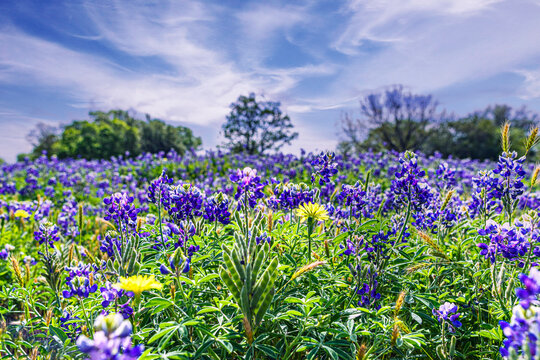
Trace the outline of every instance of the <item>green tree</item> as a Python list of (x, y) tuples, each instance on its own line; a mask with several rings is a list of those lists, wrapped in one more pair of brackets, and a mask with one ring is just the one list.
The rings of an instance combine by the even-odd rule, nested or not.
[(108, 112), (97, 111), (89, 113), (91, 120), (77, 120), (63, 127), (61, 134), (57, 135), (52, 128), (40, 125), (28, 136), (33, 140), (34, 149), (31, 156), (38, 157), (44, 149), (51, 155), (56, 155), (61, 158), (74, 158), (81, 157), (89, 159), (99, 159), (122, 155), (135, 156), (143, 152), (156, 153), (162, 151), (166, 152), (172, 149), (181, 154), (191, 149), (197, 149), (201, 144), (201, 138), (193, 136), (192, 130), (182, 126), (172, 126), (158, 119), (153, 119), (146, 115), (146, 120), (140, 120), (133, 117), (126, 111), (120, 110), (112, 110)]
[(293, 127), (292, 123), (288, 115), (284, 115), (280, 109), (280, 103), (268, 101), (257, 101), (254, 92), (247, 96), (240, 96), (237, 101), (231, 104), (231, 111), (222, 127), (223, 136), (228, 140), (223, 146), (233, 152), (244, 152), (250, 154), (262, 154), (266, 151), (271, 149), (278, 150), (285, 144), (290, 144), (294, 139), (298, 137), (298, 133), (292, 131)]
[(158, 119), (152, 119), (147, 114), (146, 122), (142, 123), (140, 128), (141, 132), (141, 147), (144, 152), (155, 153), (162, 151), (168, 151), (173, 149), (177, 152), (182, 154), (191, 149), (197, 149), (202, 143), (201, 138), (193, 136), (191, 129), (181, 126), (174, 127), (165, 123)]
[[(430, 130), (430, 135), (422, 150), (428, 153), (439, 152), (446, 157), (451, 155), (460, 158), (489, 159), (496, 160), (501, 153), (500, 129), (507, 120), (510, 124), (510, 134), (511, 148), (521, 155), (525, 152), (524, 140), (529, 130), (538, 120), (538, 116), (524, 108), (514, 110), (508, 105), (496, 105), (488, 107), (482, 111), (478, 111), (459, 119), (445, 122)], [(535, 151), (531, 150), (527, 157), (532, 160), (535, 156)]]

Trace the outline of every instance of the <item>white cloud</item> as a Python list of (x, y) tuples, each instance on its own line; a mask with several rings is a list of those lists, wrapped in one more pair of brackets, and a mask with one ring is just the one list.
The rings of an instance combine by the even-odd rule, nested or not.
[(520, 96), (524, 99), (540, 98), (540, 68), (532, 70), (517, 70), (514, 72), (524, 77), (524, 82), (520, 90)]
[(345, 30), (333, 45), (337, 50), (349, 55), (359, 54), (358, 47), (365, 41), (390, 42), (408, 41), (408, 32), (419, 25), (435, 22), (444, 17), (471, 16), (481, 11), (486, 11), (492, 5), (502, 0), (384, 0), (374, 1), (366, 0), (350, 0), (344, 8), (343, 12), (351, 15)]
[[(351, 96), (360, 91), (398, 83), (409, 85), (414, 91), (423, 92), (436, 91), (452, 85), (488, 78), (497, 74), (521, 68), (523, 64), (540, 55), (540, 49), (531, 38), (531, 34), (540, 33), (540, 24), (537, 20), (540, 15), (540, 7), (529, 1), (435, 1), (373, 2), (357, 1), (348, 11), (353, 11), (350, 21), (341, 36), (335, 41), (334, 46), (349, 56), (350, 60), (346, 68), (335, 81), (331, 92), (340, 93), (342, 97)], [(379, 48), (367, 54), (363, 47), (369, 39)]]
[[(540, 7), (537, 1), (517, 0), (351, 0), (331, 14), (320, 12), (314, 2), (298, 4), (252, 3), (234, 9), (224, 4), (190, 1), (145, 2), (116, 0), (102, 4), (87, 0), (77, 14), (86, 19), (84, 35), (77, 35), (57, 24), (56, 29), (76, 38), (93, 41), (113, 51), (114, 55), (96, 52), (88, 54), (53, 41), (30, 35), (10, 25), (0, 25), (0, 76), (0, 83), (27, 86), (41, 86), (70, 98), (72, 108), (125, 108), (169, 120), (215, 129), (229, 111), (228, 105), (240, 94), (251, 92), (264, 93), (269, 99), (281, 101), (285, 111), (289, 113), (301, 132), (298, 144), (333, 144), (328, 135), (338, 117), (312, 128), (307, 120), (317, 112), (319, 117), (336, 115), (331, 110), (357, 108), (359, 95), (397, 83), (409, 85), (414, 92), (430, 92), (512, 71), (524, 76), (524, 84), (519, 95), (527, 99), (540, 97), (540, 70), (530, 70), (531, 60), (540, 58), (540, 49), (532, 35), (540, 33)], [(279, 51), (296, 47), (306, 60), (295, 67), (267, 67), (270, 59), (289, 55)], [(125, 59), (162, 64), (147, 68), (122, 66)], [(208, 138), (215, 143), (215, 133), (207, 133)], [(308, 86), (304, 80), (317, 79)], [(307, 58), (318, 59), (311, 64)]]

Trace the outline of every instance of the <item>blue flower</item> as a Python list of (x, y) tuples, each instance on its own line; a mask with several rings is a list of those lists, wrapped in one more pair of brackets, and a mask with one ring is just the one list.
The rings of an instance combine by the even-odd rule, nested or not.
[(461, 314), (457, 312), (459, 308), (454, 304), (449, 302), (445, 302), (444, 304), (439, 307), (439, 309), (433, 309), (432, 312), (437, 318), (440, 323), (444, 321), (448, 325), (450, 333), (455, 331), (454, 327), (458, 328), (462, 326), (462, 323), (458, 319)]

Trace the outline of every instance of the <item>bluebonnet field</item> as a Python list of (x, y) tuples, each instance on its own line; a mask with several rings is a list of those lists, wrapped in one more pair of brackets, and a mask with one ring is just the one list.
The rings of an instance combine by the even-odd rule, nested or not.
[[(58, 359), (540, 359), (540, 309), (535, 299), (540, 292), (540, 274), (535, 267), (540, 257), (537, 179), (539, 170), (504, 142), (499, 162), (446, 159), (407, 152), (363, 153), (347, 158), (327, 153), (318, 154), (253, 156), (216, 153), (180, 155), (173, 153), (95, 161), (40, 159), (1, 166), (0, 299), (0, 351), (5, 358)], [(537, 135), (532, 133), (525, 149), (532, 147)]]

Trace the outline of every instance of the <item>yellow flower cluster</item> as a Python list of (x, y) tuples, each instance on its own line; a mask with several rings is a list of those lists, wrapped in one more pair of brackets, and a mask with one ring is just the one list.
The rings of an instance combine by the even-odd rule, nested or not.
[(141, 275), (136, 275), (128, 278), (120, 277), (120, 282), (115, 285), (115, 288), (120, 289), (127, 291), (133, 292), (136, 297), (140, 297), (141, 293), (144, 291), (152, 289), (160, 289), (164, 286), (157, 281), (153, 275), (149, 276)]
[(296, 214), (300, 217), (302, 221), (306, 221), (308, 218), (312, 218), (315, 221), (323, 221), (329, 219), (328, 214), (326, 210), (322, 205), (318, 204), (314, 204), (310, 202), (307, 204), (303, 204), (297, 209)]

